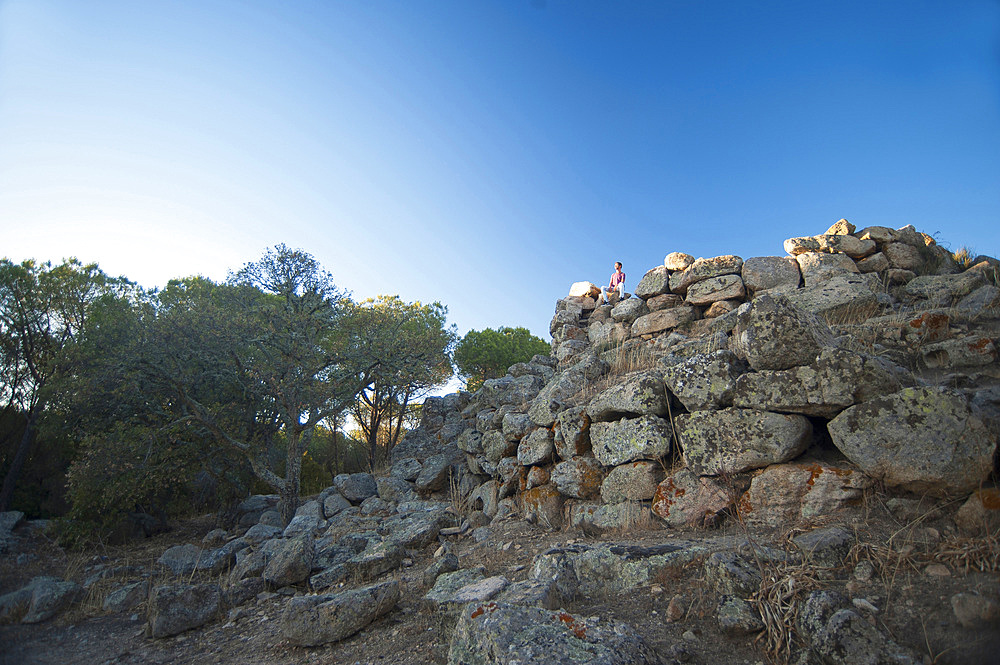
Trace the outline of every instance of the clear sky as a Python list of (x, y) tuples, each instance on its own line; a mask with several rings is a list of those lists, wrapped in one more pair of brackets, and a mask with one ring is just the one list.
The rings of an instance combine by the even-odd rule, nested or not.
[(784, 238), (821, 233), (841, 216), (858, 225), (915, 226), (956, 249), (966, 244), (979, 253), (1000, 255), (1000, 4), (994, 0), (808, 1), (369, 0), (365, 1), (0, 0), (0, 256), (57, 260), (72, 255), (150, 287), (197, 272), (218, 280), (279, 242), (313, 253), (357, 299), (393, 293), (408, 301), (442, 301), (459, 331), (520, 324), (546, 340), (555, 302), (577, 280), (606, 283), (615, 260), (623, 261), (630, 286), (672, 250), (695, 255), (781, 256)]

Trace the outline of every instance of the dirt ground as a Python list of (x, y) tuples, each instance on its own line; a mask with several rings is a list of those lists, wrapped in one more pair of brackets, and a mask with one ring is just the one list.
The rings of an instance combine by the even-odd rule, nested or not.
[[(412, 564), (393, 573), (401, 583), (402, 596), (395, 610), (352, 637), (338, 643), (312, 648), (291, 647), (279, 634), (279, 620), (288, 596), (277, 593), (225, 612), (215, 623), (164, 640), (147, 638), (144, 609), (117, 615), (102, 613), (103, 598), (117, 584), (136, 579), (136, 575), (101, 581), (72, 609), (43, 624), (0, 626), (0, 664), (218, 663), (223, 665), (342, 663), (446, 663), (450, 635), (444, 618), (423, 607), (422, 571), (432, 562), (437, 543), (410, 554)], [(956, 619), (949, 600), (956, 592), (1000, 593), (1000, 550), (997, 538), (959, 538), (951, 521), (954, 506), (901, 522), (886, 506), (884, 496), (872, 495), (854, 514), (839, 514), (823, 523), (842, 525), (856, 533), (857, 543), (841, 567), (825, 570), (805, 565), (763, 571), (778, 578), (795, 578), (793, 597), (780, 608), (786, 618), (794, 612), (795, 600), (812, 588), (833, 588), (866, 600), (873, 606), (863, 614), (899, 643), (922, 655), (925, 663), (956, 665), (994, 663), (1000, 650), (1000, 622), (980, 629), (964, 629)], [(633, 626), (666, 662), (745, 665), (784, 661), (784, 654), (768, 653), (767, 642), (783, 631), (737, 636), (723, 635), (714, 614), (720, 597), (707, 586), (697, 561), (670, 579), (610, 597), (577, 598), (564, 609), (574, 614), (623, 620)], [(786, 545), (790, 533), (746, 532), (734, 519), (712, 530), (657, 530), (606, 535), (596, 540), (574, 530), (548, 531), (516, 519), (493, 522), (489, 539), (478, 544), (470, 535), (448, 537), (463, 567), (484, 565), (488, 575), (503, 575), (513, 582), (529, 577), (533, 558), (551, 547), (607, 541), (644, 545), (725, 534), (749, 536), (761, 544)], [(157, 572), (156, 560), (170, 545), (196, 543), (214, 526), (212, 515), (179, 522), (171, 532), (131, 545), (86, 552), (65, 553), (39, 531), (19, 527), (20, 541), (15, 551), (0, 557), (0, 594), (15, 590), (37, 575), (50, 574), (83, 581), (95, 564), (143, 566)], [(872, 571), (867, 583), (858, 579), (855, 566), (866, 559), (860, 568)], [(175, 580), (156, 572), (155, 582)]]

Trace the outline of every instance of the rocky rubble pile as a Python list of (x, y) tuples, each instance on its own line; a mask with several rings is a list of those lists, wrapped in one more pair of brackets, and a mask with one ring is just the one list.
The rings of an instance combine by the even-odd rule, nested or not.
[[(601, 539), (631, 529), (713, 526), (735, 517), (750, 530), (812, 526), (858, 504), (875, 483), (907, 501), (924, 496), (956, 501), (955, 524), (972, 534), (1000, 527), (1000, 494), (988, 484), (994, 472), (1000, 426), (1000, 379), (996, 347), (1000, 325), (1000, 261), (984, 256), (963, 267), (929, 237), (909, 227), (856, 229), (843, 219), (821, 235), (784, 241), (789, 256), (744, 258), (730, 255), (704, 259), (673, 252), (644, 276), (630, 296), (599, 305), (593, 284), (579, 283), (557, 305), (551, 324), (552, 354), (515, 365), (478, 391), (425, 400), (421, 423), (394, 449), (389, 475), (344, 474), (283, 526), (273, 497), (253, 496), (240, 505), (237, 527), (164, 552), (158, 565), (184, 583), (151, 584), (149, 573), (112, 593), (107, 611), (129, 612), (145, 604), (150, 637), (165, 637), (199, 626), (261, 598), (288, 595), (280, 630), (291, 645), (310, 646), (346, 639), (393, 610), (402, 594), (397, 572), (410, 567), (423, 549), (438, 548), (433, 565), (423, 572), (424, 603), (452, 634), (448, 663), (660, 662), (649, 646), (628, 624), (563, 612), (574, 597), (605, 597), (653, 584), (689, 566), (699, 566), (706, 583), (719, 595), (718, 624), (731, 635), (762, 631), (762, 617), (750, 600), (761, 588), (761, 561), (834, 567), (843, 563), (852, 535), (833, 526), (796, 536), (794, 553), (770, 551), (745, 537), (719, 536), (639, 548), (607, 541), (550, 550), (535, 557), (529, 578), (514, 582), (476, 567), (462, 568), (450, 545), (456, 537), (485, 541), (493, 520), (521, 518), (546, 529), (572, 528)], [(866, 606), (827, 591), (816, 591), (804, 599), (797, 629), (817, 662), (920, 662), (865, 619)], [(53, 591), (61, 581), (40, 579), (0, 600), (0, 620), (42, 621), (81, 593), (80, 586)], [(955, 612), (974, 624), (997, 620), (997, 600), (970, 592), (957, 601)]]

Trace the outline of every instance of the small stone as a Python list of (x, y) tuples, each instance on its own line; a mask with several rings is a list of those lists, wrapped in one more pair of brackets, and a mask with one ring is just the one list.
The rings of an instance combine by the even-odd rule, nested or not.
[(951, 572), (944, 564), (935, 563), (927, 566), (924, 571), (926, 575), (937, 577), (951, 577)]
[(855, 579), (861, 582), (868, 582), (872, 577), (874, 573), (874, 565), (868, 560), (862, 560), (854, 567), (853, 575)]
[(668, 622), (676, 622), (683, 618), (686, 612), (686, 599), (681, 595), (674, 595), (668, 604), (665, 614), (665, 620)]

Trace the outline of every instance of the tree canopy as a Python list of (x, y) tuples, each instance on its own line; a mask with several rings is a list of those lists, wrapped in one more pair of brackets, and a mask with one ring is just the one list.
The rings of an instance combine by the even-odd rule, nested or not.
[(457, 336), (453, 328), (446, 325), (447, 308), (437, 302), (427, 305), (418, 302), (406, 303), (397, 296), (382, 296), (359, 303), (353, 310), (354, 322), (359, 332), (377, 355), (380, 363), (369, 374), (370, 381), (359, 394), (352, 412), (369, 445), (369, 465), (374, 468), (380, 445), (387, 455), (399, 438), (409, 405), (449, 379), (453, 372), (449, 355)]
[[(278, 493), (281, 514), (287, 522), (294, 515), (301, 490), (326, 487), (335, 472), (375, 467), (419, 417), (421, 399), (448, 382), (456, 366), (474, 389), (487, 378), (503, 375), (509, 365), (548, 351), (548, 345), (522, 328), (472, 331), (456, 346), (457, 334), (442, 303), (407, 302), (393, 294), (356, 302), (336, 286), (332, 276), (309, 253), (280, 244), (219, 282), (199, 276), (173, 280), (161, 289), (146, 290), (124, 278), (110, 278), (97, 267), (71, 259), (59, 264), (0, 261), (0, 473), (5, 474), (0, 503), (8, 507), (24, 464), (33, 483), (43, 476), (64, 478), (71, 537), (107, 536), (132, 519), (144, 523), (193, 509), (223, 509), (253, 492)], [(37, 449), (39, 459), (56, 455), (58, 468), (40, 466), (31, 451)], [(351, 438), (338, 430), (349, 425), (357, 428)], [(23, 484), (14, 499), (23, 503)]]
[(501, 327), (495, 330), (490, 328), (480, 331), (472, 330), (467, 333), (456, 346), (454, 353), (455, 362), (470, 391), (478, 390), (485, 380), (504, 376), (510, 366), (519, 362), (527, 362), (536, 354), (549, 355), (550, 345), (532, 334), (524, 327)]

